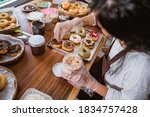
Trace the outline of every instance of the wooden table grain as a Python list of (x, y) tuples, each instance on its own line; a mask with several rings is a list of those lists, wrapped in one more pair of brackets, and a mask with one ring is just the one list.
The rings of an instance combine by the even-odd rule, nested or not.
[[(12, 70), (16, 76), (18, 84), (18, 89), (16, 97), (16, 99), (19, 99), (25, 91), (29, 88), (35, 88), (51, 96), (53, 99), (58, 100), (75, 99), (79, 91), (79, 89), (77, 89), (72, 86), (65, 80), (61, 78), (57, 78), (52, 72), (52, 69), (53, 65), (59, 62), (61, 62), (64, 55), (59, 52), (56, 51), (47, 47), (46, 46), (46, 50), (44, 54), (40, 56), (33, 56), (29, 45), (26, 45), (25, 47), (25, 51), (24, 55), (21, 60), (16, 63), (15, 63), (12, 65), (8, 66), (8, 68)], [(32, 33), (31, 26), (31, 22), (28, 21), (26, 17), (27, 14), (22, 12), (20, 8), (16, 8), (16, 14), (18, 18), (22, 30), (28, 32), (28, 33)], [(102, 46), (105, 41), (105, 39), (103, 39), (102, 43), (100, 43), (94, 56), (91, 62), (85, 63), (87, 69), (89, 70), (91, 67)], [(51, 28), (50, 31), (45, 31), (45, 35), (44, 36), (46, 40), (47, 43), (52, 36), (53, 38), (53, 31), (55, 24), (51, 24)]]

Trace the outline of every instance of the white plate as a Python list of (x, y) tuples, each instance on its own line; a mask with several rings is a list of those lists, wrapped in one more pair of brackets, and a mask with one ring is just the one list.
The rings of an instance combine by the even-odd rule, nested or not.
[(62, 62), (58, 63), (57, 63), (53, 66), (52, 70), (55, 76), (57, 77), (61, 77), (61, 72)]
[(41, 20), (44, 16), (44, 14), (40, 12), (32, 12), (28, 14), (27, 17), (28, 20), (35, 21)]

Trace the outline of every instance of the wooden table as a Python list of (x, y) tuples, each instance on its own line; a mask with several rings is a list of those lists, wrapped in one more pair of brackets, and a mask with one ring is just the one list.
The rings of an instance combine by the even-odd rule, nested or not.
[[(46, 52), (41, 56), (33, 56), (31, 52), (30, 47), (31, 46), (27, 45), (25, 47), (25, 53), (22, 59), (16, 63), (7, 67), (9, 68), (13, 71), (17, 78), (18, 84), (18, 89), (16, 99), (19, 99), (25, 91), (29, 88), (35, 88), (51, 96), (53, 97), (51, 98), (58, 100), (75, 99), (79, 91), (80, 90), (73, 87), (65, 80), (61, 78), (58, 78), (52, 73), (52, 69), (53, 65), (61, 61), (64, 55), (59, 52), (56, 51), (47, 47), (46, 48)], [(16, 13), (22, 30), (28, 32), (28, 33), (32, 33), (30, 22), (26, 19), (26, 13), (24, 13), (19, 9), (21, 8), (17, 8), (17, 12)], [(89, 70), (99, 52), (100, 48), (102, 47), (103, 43), (100, 43), (98, 47), (96, 52), (91, 62), (85, 64), (87, 69)], [(51, 30), (49, 31), (45, 31), (45, 37), (47, 43), (49, 40), (53, 35), (53, 31), (55, 24), (52, 24), (51, 26)], [(103, 42), (105, 42), (104, 40), (103, 38)]]

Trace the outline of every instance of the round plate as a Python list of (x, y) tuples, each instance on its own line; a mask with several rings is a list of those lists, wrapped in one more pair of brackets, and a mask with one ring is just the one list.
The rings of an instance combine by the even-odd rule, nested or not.
[(17, 61), (21, 58), (23, 54), (25, 49), (24, 42), (23, 41), (11, 36), (7, 35), (0, 34), (0, 40), (6, 40), (10, 42), (12, 44), (19, 44), (21, 47), (21, 49), (20, 53), (16, 54), (18, 55), (14, 57), (8, 56), (10, 55), (5, 55), (3, 59), (1, 60), (0, 61), (0, 65), (4, 65), (11, 64)]
[(21, 6), (21, 10), (25, 12), (31, 12), (36, 10), (37, 9), (36, 5), (30, 4), (26, 5), (25, 4), (22, 8)]
[(44, 14), (40, 12), (32, 12), (28, 14), (27, 17), (28, 20), (35, 21), (41, 20), (44, 16)]
[(61, 77), (61, 72), (62, 62), (58, 63), (57, 63), (53, 66), (52, 70), (55, 76), (57, 77)]
[[(88, 12), (85, 14), (78, 14), (80, 13), (76, 14), (70, 13), (69, 11), (65, 10), (62, 8), (62, 4), (58, 5), (59, 12), (63, 15), (71, 17), (81, 17), (87, 15), (90, 11), (92, 9), (88, 8)], [(88, 6), (88, 4), (84, 2), (78, 1), (76, 1), (76, 3), (77, 3), (81, 6), (89, 7)], [(71, 2), (71, 4), (75, 2), (73, 0), (73, 2)]]
[(51, 2), (43, 1), (39, 2), (36, 4), (36, 5), (41, 8), (47, 8), (51, 6), (53, 4)]
[(7, 86), (5, 87), (6, 88), (1, 91), (0, 92), (0, 100), (11, 100), (15, 98), (17, 90), (17, 81), (15, 76), (12, 71), (5, 67), (1, 66), (0, 67), (0, 73), (3, 74), (7, 77)]

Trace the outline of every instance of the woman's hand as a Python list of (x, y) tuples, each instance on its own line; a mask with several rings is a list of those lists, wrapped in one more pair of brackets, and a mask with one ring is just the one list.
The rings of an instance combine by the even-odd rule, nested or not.
[(63, 78), (67, 80), (69, 80), (67, 81), (75, 87), (82, 89), (89, 89), (93, 91), (95, 91), (97, 88), (99, 83), (96, 81), (86, 69), (87, 68), (83, 67), (82, 68), (76, 71), (73, 71), (67, 70), (64, 68), (61, 69), (62, 75)]
[(54, 29), (54, 38), (58, 40), (59, 41), (61, 41), (66, 33), (68, 33), (73, 27), (73, 25), (71, 21), (64, 21), (66, 22), (58, 23), (57, 23)]
[(70, 32), (71, 29), (76, 26), (83, 26), (84, 24), (81, 19), (82, 18), (74, 18), (73, 20), (69, 20), (61, 23), (57, 23), (54, 30), (54, 38), (58, 40), (59, 41), (61, 41), (66, 33)]

